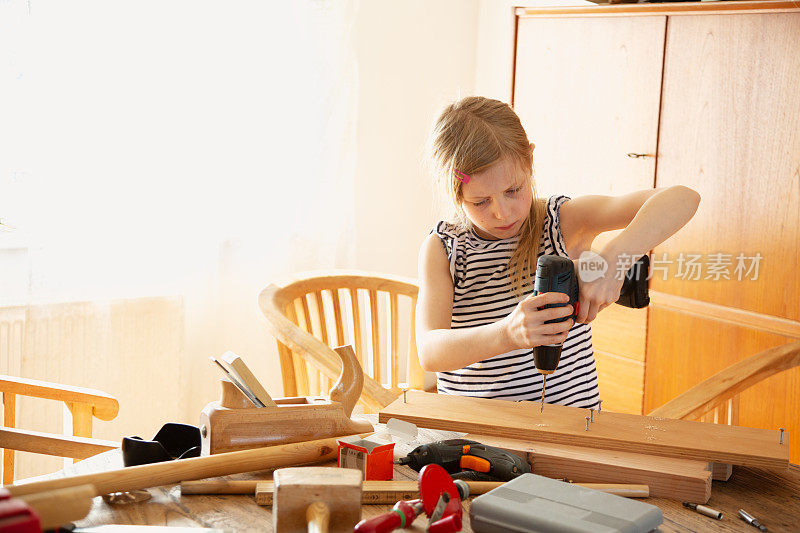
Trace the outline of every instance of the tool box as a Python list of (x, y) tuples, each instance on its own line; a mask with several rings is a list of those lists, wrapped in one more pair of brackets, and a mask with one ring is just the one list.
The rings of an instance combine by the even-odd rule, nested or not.
[(656, 529), (663, 521), (662, 511), (656, 506), (532, 474), (525, 474), (474, 499), (470, 508), (470, 518), (472, 529), (477, 533), (511, 533), (536, 532), (580, 533), (644, 533)]

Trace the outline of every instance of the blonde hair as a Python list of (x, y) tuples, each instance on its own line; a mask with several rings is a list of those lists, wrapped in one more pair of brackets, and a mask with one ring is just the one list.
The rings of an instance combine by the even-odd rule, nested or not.
[(517, 115), (508, 104), (496, 100), (473, 96), (462, 99), (446, 107), (435, 122), (429, 141), (429, 155), (441, 194), (450, 198), (455, 208), (455, 222), (464, 229), (474, 229), (462, 208), (463, 196), (462, 189), (463, 183), (456, 177), (458, 172), (470, 175), (482, 171), (502, 159), (507, 157), (524, 171), (532, 191), (533, 199), (530, 212), (520, 231), (520, 240), (509, 262), (509, 274), (515, 291), (520, 294), (533, 283), (541, 233), (546, 211), (545, 202), (537, 197), (534, 185), (530, 145), (526, 134)]

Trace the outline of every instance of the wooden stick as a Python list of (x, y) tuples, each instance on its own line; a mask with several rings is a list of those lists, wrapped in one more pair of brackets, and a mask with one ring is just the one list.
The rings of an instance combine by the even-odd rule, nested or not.
[(89, 484), (21, 496), (19, 497), (34, 510), (39, 517), (42, 530), (54, 529), (70, 522), (82, 519), (88, 515), (92, 505), (92, 500), (95, 495), (95, 488)]
[[(418, 498), (418, 482), (413, 480), (400, 480), (396, 481), (364, 481), (362, 488), (362, 504), (393, 504), (400, 500), (409, 500)], [(590, 488), (625, 497), (645, 498), (649, 497), (649, 487), (645, 485), (621, 484), (588, 484), (575, 484), (586, 488)], [(255, 489), (255, 498), (258, 505), (272, 505), (274, 489), (274, 484), (271, 480), (259, 481), (248, 481), (250, 489)], [(500, 486), (504, 482), (472, 481), (467, 481), (470, 488), (470, 496), (480, 495)]]
[(127, 491), (175, 483), (182, 481), (283, 467), (334, 459), (338, 452), (337, 437), (254, 449), (131, 467), (93, 474), (89, 474), (44, 481), (4, 486), (15, 496), (87, 484), (95, 485), (95, 495), (121, 491)]
[(590, 448), (512, 439), (482, 435), (466, 434), (464, 438), (506, 450), (527, 459), (534, 474), (557, 479), (565, 478), (579, 483), (616, 483), (649, 485), (651, 496), (705, 504), (710, 498), (712, 486), (712, 476), (708, 462)]

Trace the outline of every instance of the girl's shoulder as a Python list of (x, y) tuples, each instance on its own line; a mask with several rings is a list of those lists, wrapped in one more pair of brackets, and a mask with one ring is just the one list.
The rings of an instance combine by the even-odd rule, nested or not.
[(434, 234), (443, 239), (451, 239), (465, 236), (470, 231), (458, 224), (444, 220), (441, 221), (437, 222), (431, 233)]

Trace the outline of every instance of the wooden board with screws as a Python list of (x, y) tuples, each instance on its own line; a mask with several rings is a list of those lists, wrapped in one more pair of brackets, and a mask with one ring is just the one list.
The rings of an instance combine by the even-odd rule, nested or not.
[[(657, 455), (769, 468), (784, 469), (788, 467), (789, 457), (788, 435), (784, 435), (782, 445), (778, 431), (607, 412), (588, 414), (590, 410), (556, 405), (546, 405), (541, 414), (538, 404), (409, 391), (405, 404), (402, 397), (380, 411), (379, 421), (384, 423), (391, 418), (398, 418), (427, 428), (469, 432), (511, 438)], [(586, 416), (594, 419), (587, 423)]]

